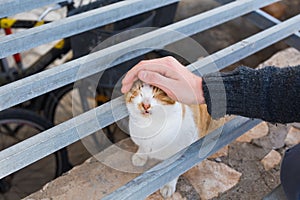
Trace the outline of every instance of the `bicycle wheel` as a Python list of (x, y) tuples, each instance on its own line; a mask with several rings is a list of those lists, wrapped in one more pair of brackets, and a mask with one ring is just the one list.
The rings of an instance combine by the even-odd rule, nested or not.
[[(42, 188), (42, 186), (69, 169), (66, 149), (62, 149), (20, 170), (4, 178), (0, 179), (0, 199), (8, 200), (21, 199)], [(51, 127), (52, 124), (35, 113), (24, 109), (10, 109), (0, 112), (0, 151), (28, 138)]]
[[(80, 114), (87, 110), (84, 109), (84, 105), (88, 104), (89, 109), (93, 108), (104, 103), (110, 99), (109, 91), (105, 90), (102, 91), (98, 90), (95, 98), (91, 95), (87, 95), (83, 100), (80, 96), (78, 88), (72, 84), (70, 84), (54, 91), (48, 94), (47, 100), (45, 103), (44, 114), (47, 119), (51, 120), (54, 124), (58, 124), (70, 119), (75, 115)], [(69, 161), (73, 166), (80, 164), (90, 157), (95, 152), (91, 152), (86, 145), (87, 139), (91, 143), (96, 147), (97, 151), (100, 151), (109, 146), (113, 142), (114, 142), (128, 136), (125, 134), (121, 136), (122, 132), (115, 123), (102, 129), (104, 131), (99, 131), (94, 133), (84, 139), (68, 146), (67, 148)], [(107, 135), (103, 137), (103, 132)], [(111, 142), (108, 142), (107, 137)], [(84, 91), (88, 93), (90, 91)]]

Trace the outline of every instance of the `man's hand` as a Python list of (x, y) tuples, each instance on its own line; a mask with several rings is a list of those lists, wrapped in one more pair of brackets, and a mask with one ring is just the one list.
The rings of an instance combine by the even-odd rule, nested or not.
[(170, 97), (174, 100), (187, 104), (201, 104), (206, 103), (203, 96), (202, 83), (202, 78), (195, 75), (178, 62), (175, 58), (170, 56), (162, 58), (142, 61), (135, 66), (130, 70), (128, 72), (122, 81), (122, 87), (121, 91), (125, 93), (129, 91), (135, 81), (139, 79), (144, 82), (155, 86), (163, 90)]

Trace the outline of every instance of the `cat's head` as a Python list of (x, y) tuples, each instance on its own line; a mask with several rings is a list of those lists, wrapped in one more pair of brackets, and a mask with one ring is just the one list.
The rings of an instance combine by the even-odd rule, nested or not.
[(169, 97), (167, 95), (164, 91), (155, 86), (149, 85), (140, 81), (136, 81), (133, 86), (129, 92), (125, 94), (125, 101), (130, 113), (140, 115), (144, 117), (151, 116), (149, 115), (155, 114), (156, 110), (163, 105), (174, 105), (176, 102)]

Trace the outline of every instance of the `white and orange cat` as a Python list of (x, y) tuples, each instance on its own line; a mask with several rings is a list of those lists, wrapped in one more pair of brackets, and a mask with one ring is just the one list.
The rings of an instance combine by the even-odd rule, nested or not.
[[(165, 92), (158, 88), (144, 83), (138, 80), (131, 89), (125, 96), (126, 103), (129, 113), (129, 130), (131, 138), (138, 146), (138, 150), (132, 157), (132, 163), (136, 166), (141, 166), (145, 165), (148, 159), (152, 158), (160, 160), (164, 160), (168, 158), (184, 148), (190, 145), (208, 132), (212, 128), (211, 123), (211, 118), (208, 113), (205, 105), (186, 105), (175, 101), (168, 97)], [(178, 177), (167, 184), (160, 189), (161, 195), (165, 198), (172, 196), (175, 191)]]

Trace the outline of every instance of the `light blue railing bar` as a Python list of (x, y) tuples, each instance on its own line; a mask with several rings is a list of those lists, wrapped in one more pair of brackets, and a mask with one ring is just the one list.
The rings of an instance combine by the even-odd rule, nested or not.
[(74, 35), (80, 33), (111, 23), (148, 11), (167, 5), (180, 1), (178, 0), (126, 0), (86, 12), (66, 18), (50, 23), (30, 29), (24, 30), (24, 31), (3, 37), (0, 38), (0, 58), (2, 58), (15, 53), (30, 49), (37, 46)]
[(37, 8), (45, 6), (52, 4), (58, 3), (63, 1), (65, 0), (0, 0), (0, 18), (11, 16), (15, 14), (31, 10)]
[[(8, 108), (48, 92), (81, 79), (97, 73), (115, 65), (119, 64), (155, 49), (163, 48), (166, 45), (207, 29), (225, 22), (250, 12), (254, 9), (265, 6), (278, 0), (267, 0), (263, 1), (259, 0), (241, 0), (217, 8), (162, 28), (132, 39), (107, 48), (103, 50), (94, 53), (37, 74), (9, 84), (0, 87), (0, 110)], [(114, 63), (111, 63), (114, 58), (119, 58)], [(128, 54), (120, 58), (120, 57), (118, 56)]]
[(220, 149), (230, 143), (243, 134), (261, 122), (260, 120), (253, 120), (242, 117), (237, 117), (226, 123), (222, 128), (222, 132), (220, 135), (220, 129), (215, 130), (203, 138), (194, 143), (185, 149), (179, 152), (170, 158), (157, 165), (113, 192), (101, 199), (104, 200), (110, 200), (114, 199), (123, 200), (129, 200), (144, 199), (170, 181), (182, 174)]
[[(0, 152), (0, 178), (4, 177), (27, 165), (68, 145), (80, 139), (79, 137), (85, 137), (106, 126), (128, 115), (124, 104), (123, 97), (120, 97), (114, 100), (65, 122), (43, 132), (26, 140), (4, 150)], [(222, 69), (229, 65), (258, 51), (267, 46), (271, 45), (277, 41), (293, 34), (294, 30), (289, 27), (291, 26), (295, 28), (300, 27), (300, 15), (299, 15), (269, 29), (254, 35), (245, 41), (259, 41), (258, 45), (251, 42), (240, 42), (203, 59), (189, 66), (189, 70), (198, 70), (193, 67), (197, 67), (202, 72), (208, 73), (216, 70), (216, 68), (208, 68), (208, 66), (214, 66), (216, 61), (218, 69)], [(272, 35), (275, 31), (279, 34)], [(117, 111), (116, 112), (112, 112), (111, 108)], [(291, 31), (287, 33), (281, 30)], [(298, 20), (298, 24), (294, 22)], [(25, 156), (30, 154), (30, 157)], [(273, 37), (270, 39), (267, 37)]]

